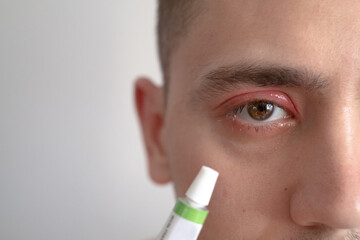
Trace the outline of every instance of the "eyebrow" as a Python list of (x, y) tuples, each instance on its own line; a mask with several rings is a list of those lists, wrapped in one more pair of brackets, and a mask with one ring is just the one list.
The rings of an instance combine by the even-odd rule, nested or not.
[(192, 94), (190, 102), (193, 103), (201, 101), (202, 102), (207, 101), (213, 98), (250, 84), (255, 86), (264, 87), (272, 86), (279, 87), (300, 88), (311, 91), (322, 89), (327, 87), (329, 83), (329, 78), (323, 74), (311, 70), (306, 68), (295, 68), (278, 65), (262, 64), (238, 64), (236, 65), (223, 66), (209, 72), (200, 77), (200, 85)]

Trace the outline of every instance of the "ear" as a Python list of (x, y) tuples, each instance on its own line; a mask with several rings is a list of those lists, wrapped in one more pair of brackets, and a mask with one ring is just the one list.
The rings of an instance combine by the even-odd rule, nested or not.
[(171, 180), (169, 170), (168, 164), (162, 140), (162, 133), (164, 126), (164, 101), (163, 88), (155, 86), (148, 78), (138, 78), (135, 83), (135, 99), (138, 116), (141, 124), (143, 136), (146, 148), (148, 161), (148, 166), (151, 178), (157, 183), (166, 183)]

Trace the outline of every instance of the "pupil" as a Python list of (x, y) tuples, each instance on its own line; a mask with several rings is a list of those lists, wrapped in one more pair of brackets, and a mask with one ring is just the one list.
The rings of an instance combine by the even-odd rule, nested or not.
[(260, 112), (263, 112), (268, 109), (266, 109), (267, 107), (267, 105), (265, 103), (261, 102), (260, 104), (259, 102), (258, 109)]
[(265, 120), (271, 116), (274, 110), (274, 105), (268, 102), (262, 101), (257, 101), (248, 104), (248, 112), (251, 117), (256, 120)]

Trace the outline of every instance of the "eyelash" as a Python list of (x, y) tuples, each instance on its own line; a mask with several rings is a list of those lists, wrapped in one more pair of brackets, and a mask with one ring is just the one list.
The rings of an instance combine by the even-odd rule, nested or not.
[[(242, 109), (241, 111), (246, 111), (245, 107), (250, 103), (255, 101), (251, 101), (251, 102), (236, 106), (229, 111), (226, 115), (226, 118), (230, 120), (232, 124), (232, 128), (233, 130), (237, 129), (237, 130), (250, 132), (257, 133), (263, 133), (268, 131), (272, 131), (278, 129), (286, 127), (289, 127), (293, 125), (293, 123), (288, 121), (288, 119), (292, 119), (293, 115), (291, 114), (285, 109), (275, 104), (273, 105), (282, 109), (286, 112), (287, 116), (282, 119), (279, 119), (267, 122), (265, 121), (258, 121), (259, 124), (255, 124), (247, 122), (243, 120), (239, 119), (237, 115), (239, 110)], [(281, 121), (281, 120), (285, 120), (286, 121)]]
[[(277, 114), (278, 115), (279, 113), (277, 112), (282, 111), (286, 113), (286, 114), (290, 115), (286, 109), (271, 101), (270, 101), (262, 99), (258, 100), (250, 101), (244, 104), (238, 105), (229, 111), (235, 115), (239, 113), (242, 113), (248, 109), (248, 105), (256, 103), (266, 103), (266, 105), (272, 105), (273, 109), (272, 109), (273, 111), (271, 115), (268, 117), (270, 118)], [(269, 122), (269, 119), (259, 120), (254, 119), (254, 121), (259, 123), (262, 122)], [(283, 118), (285, 118), (284, 116)], [(274, 121), (273, 119), (272, 121)]]
[[(242, 96), (243, 100), (245, 97), (246, 101), (241, 104), (231, 104), (231, 102), (235, 102), (237, 100), (231, 99), (223, 104), (228, 106), (225, 114), (225, 118), (231, 123), (233, 130), (237, 129), (238, 130), (256, 134), (263, 133), (270, 131), (285, 129), (294, 125), (294, 121), (293, 121), (296, 116), (296, 110), (289, 98), (280, 93), (275, 93), (269, 95), (273, 96), (269, 98), (274, 98), (275, 95), (281, 101), (286, 102), (283, 104), (279, 104), (274, 101), (270, 100), (266, 96), (262, 97), (253, 96)], [(262, 101), (271, 104), (276, 108), (278, 108), (286, 114), (283, 118), (279, 118), (275, 120), (270, 121), (255, 120), (254, 118), (255, 123), (246, 122), (244, 119), (239, 119), (238, 114), (244, 112), (242, 111), (247, 111), (247, 106), (252, 103)], [(266, 95), (266, 93), (263, 93), (259, 95)], [(250, 94), (248, 95), (253, 95), (258, 93)], [(285, 104), (287, 106), (281, 106)]]

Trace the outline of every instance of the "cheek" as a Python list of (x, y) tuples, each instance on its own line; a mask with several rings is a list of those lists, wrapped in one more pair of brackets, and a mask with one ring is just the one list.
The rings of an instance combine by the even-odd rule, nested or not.
[(183, 197), (187, 189), (188, 188), (198, 172), (203, 165), (207, 166), (219, 171), (219, 160), (223, 159), (223, 155), (211, 141), (209, 141), (209, 137), (198, 127), (193, 131), (189, 129), (178, 127), (171, 136), (166, 143), (167, 147), (166, 148), (172, 180), (178, 197)]
[(254, 151), (244, 148), (239, 145), (234, 146), (216, 132), (211, 130), (210, 125), (202, 124), (183, 124), (187, 121), (177, 119), (173, 126), (169, 125), (172, 130), (167, 133), (166, 149), (175, 190), (178, 197), (183, 197), (187, 189), (200, 169), (202, 165), (212, 167), (220, 173), (209, 208), (211, 212), (206, 222), (203, 235), (209, 234), (214, 235), (219, 234), (219, 239), (226, 235), (225, 230), (232, 229), (233, 234), (257, 237), (276, 221), (282, 221), (288, 216), (289, 188), (291, 179), (285, 174), (290, 166), (285, 163), (288, 156), (289, 149), (280, 149), (276, 152), (262, 151)]
[(214, 228), (218, 228), (218, 231), (222, 231), (225, 229), (230, 229), (239, 236), (253, 236), (252, 239), (257, 239), (259, 235), (275, 223), (287, 221), (289, 206), (289, 199), (288, 184), (284, 178), (280, 177), (275, 177), (274, 171), (271, 167), (260, 169), (254, 169), (250, 166), (242, 165), (236, 166), (230, 165), (219, 167), (222, 177), (219, 179), (216, 191), (214, 193), (210, 208), (212, 212), (209, 216), (209, 227)]

